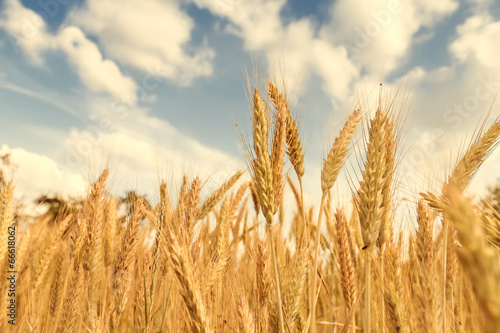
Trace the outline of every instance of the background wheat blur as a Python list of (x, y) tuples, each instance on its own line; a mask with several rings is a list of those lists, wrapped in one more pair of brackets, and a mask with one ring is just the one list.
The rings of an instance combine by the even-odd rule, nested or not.
[[(28, 223), (15, 209), (13, 184), (2, 176), (0, 198), (0, 332), (399, 332), (500, 332), (500, 217), (494, 203), (469, 199), (464, 193), (474, 174), (498, 143), (500, 136), (500, 120), (487, 128), (482, 125), (464, 155), (459, 157), (438, 191), (433, 190), (420, 194), (411, 209), (418, 225), (416, 230), (397, 228), (397, 203), (402, 117), (393, 98), (386, 103), (381, 100), (376, 111), (358, 107), (353, 110), (335, 139), (328, 145), (321, 171), (321, 200), (313, 207), (305, 206), (303, 196), (304, 155), (299, 124), (289, 108), (286, 94), (272, 81), (260, 86), (248, 85), (251, 110), (251, 132), (243, 144), (249, 172), (237, 172), (211, 194), (201, 195), (203, 184), (199, 177), (184, 177), (180, 189), (163, 182), (159, 185), (158, 202), (155, 206), (132, 192), (121, 202), (106, 190), (109, 170), (103, 170), (84, 200), (67, 202), (44, 196), (38, 201), (50, 204), (52, 209)], [(361, 172), (349, 204), (340, 204), (331, 191), (354, 145), (363, 153), (358, 162)], [(8, 226), (17, 227), (16, 268), (16, 326), (7, 323)], [(284, 204), (294, 213), (289, 222), (284, 219)], [(296, 202), (284, 200), (286, 192), (292, 193)], [(291, 223), (290, 232), (284, 233), (285, 223)], [(353, 140), (360, 133), (361, 140)]]

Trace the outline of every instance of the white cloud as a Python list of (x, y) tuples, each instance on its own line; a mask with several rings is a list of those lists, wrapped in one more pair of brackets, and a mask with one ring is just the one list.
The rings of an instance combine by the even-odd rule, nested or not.
[(152, 194), (156, 193), (160, 178), (164, 178), (168, 181), (173, 178), (179, 180), (185, 172), (190, 176), (200, 176), (210, 183), (219, 184), (237, 170), (246, 168), (243, 162), (219, 150), (211, 148), (187, 136), (173, 127), (166, 121), (150, 116), (141, 111), (137, 111), (124, 119), (117, 121), (112, 129), (108, 130), (97, 127), (89, 127), (83, 130), (72, 129), (64, 142), (63, 146), (57, 154), (57, 160), (70, 169), (80, 173), (85, 171), (89, 165), (95, 168), (103, 168), (109, 166), (114, 173), (114, 191), (121, 193), (132, 188), (136, 188), (140, 191)]
[(115, 97), (125, 99), (133, 102), (135, 99), (136, 84), (132, 79), (123, 75), (117, 65), (112, 61), (103, 59), (102, 55), (96, 44), (86, 38), (82, 31), (79, 28), (70, 26), (60, 31), (57, 37), (57, 43), (59, 48), (65, 52), (71, 64), (75, 69), (83, 84), (92, 91), (97, 92), (104, 91)]
[(268, 1), (264, 0), (248, 1), (234, 1), (233, 10), (229, 11), (219, 4), (223, 1), (197, 0), (193, 0), (198, 6), (209, 9), (214, 14), (227, 18), (231, 25), (227, 28), (244, 40), (246, 49), (251, 50), (267, 49), (273, 47), (283, 36), (284, 32), (282, 23), (280, 19), (280, 12), (287, 0), (276, 0)]
[(500, 39), (500, 21), (495, 21), (488, 15), (477, 15), (467, 19), (464, 24), (457, 28), (458, 38), (451, 44), (450, 49), (454, 56), (463, 62), (470, 58), (472, 58), (482, 65), (493, 68), (498, 68), (500, 65), (500, 46), (498, 42)]
[(280, 0), (266, 1), (262, 0), (254, 1), (232, 1), (232, 6), (223, 6), (224, 1), (192, 0), (201, 8), (205, 8), (229, 21), (226, 31), (242, 38), (245, 49), (251, 52), (263, 52), (271, 64), (278, 63), (283, 66), (285, 74), (291, 78), (301, 77), (305, 81), (312, 75), (319, 77), (323, 80), (323, 88), (329, 95), (341, 100), (347, 97), (352, 83), (359, 75), (359, 71), (347, 57), (345, 48), (328, 42), (324, 39), (318, 37), (314, 24), (308, 19), (293, 21), (286, 25), (282, 22), (280, 13), (286, 1)]
[(362, 0), (339, 0), (334, 3), (330, 9), (331, 13), (331, 22), (322, 28), (321, 36), (330, 42), (346, 45), (350, 52), (353, 60), (357, 65), (370, 71), (382, 71), (389, 73), (403, 62), (413, 44), (416, 33), (423, 28), (431, 28), (438, 22), (458, 8), (458, 1), (454, 0), (436, 1), (432, 0), (416, 1), (380, 0), (366, 2)]
[(266, 1), (262, 0), (249, 2), (235, 0), (225, 1), (191, 0), (200, 7), (228, 20), (226, 31), (239, 36), (244, 42), (245, 49), (252, 52), (263, 52), (271, 64), (282, 61), (286, 72), (292, 77), (299, 76), (306, 81), (312, 74), (322, 79), (322, 88), (330, 97), (345, 102), (352, 94), (354, 82), (368, 78), (377, 80), (377, 75), (381, 70), (385, 76), (404, 62), (416, 40), (416, 34), (424, 28), (432, 29), (435, 25), (458, 8), (458, 0), (437, 1), (427, 0), (416, 2), (400, 2), (396, 0), (357, 1), (345, 0), (336, 1), (331, 5), (331, 20), (319, 28), (311, 19), (294, 20), (285, 24), (281, 18), (281, 11), (286, 2), (285, 0)]
[(46, 25), (41, 16), (29, 9), (24, 7), (19, 0), (7, 0), (3, 3), (2, 10), (0, 17), (0, 26), (8, 32), (9, 46), (13, 47), (16, 53), (21, 49), (33, 64), (40, 65), (44, 62), (40, 54), (49, 47), (52, 42), (46, 28)]
[(88, 187), (88, 184), (80, 174), (73, 172), (68, 172), (67, 168), (59, 164), (49, 157), (30, 152), (20, 148), (11, 148), (5, 144), (0, 147), (0, 156), (10, 153), (10, 162), (13, 167), (0, 166), (7, 176), (11, 175), (16, 189), (15, 193), (17, 198), (25, 202), (33, 202), (40, 194), (59, 194), (65, 197), (80, 197), (85, 194)]
[[(15, 166), (14, 177), (17, 198), (25, 202), (31, 202), (42, 194), (61, 194), (66, 197), (82, 197), (88, 188), (87, 178), (90, 182), (105, 168), (109, 167), (112, 173), (107, 187), (113, 194), (121, 195), (126, 191), (133, 189), (148, 195), (150, 199), (155, 199), (161, 177), (168, 182), (173, 195), (175, 195), (182, 175), (186, 174), (190, 177), (200, 176), (204, 185), (203, 194), (208, 194), (237, 171), (247, 169), (242, 159), (235, 158), (221, 151), (207, 146), (181, 133), (167, 122), (147, 115), (140, 111), (114, 125), (113, 130), (107, 130), (92, 126), (82, 129), (71, 129), (54, 154), (50, 157), (32, 153), (20, 148), (13, 149), (5, 145), (0, 147), (0, 156), (10, 153), (12, 162)], [(4, 169), (9, 174), (12, 170)]]
[(132, 66), (144, 71), (159, 71), (158, 74), (177, 83), (187, 84), (196, 78), (211, 75), (213, 70), (211, 63), (215, 52), (206, 46), (199, 47), (191, 52), (187, 52), (194, 24), (191, 18), (180, 7), (180, 2), (175, 0), (140, 0), (110, 1), (88, 0), (83, 8), (79, 8), (72, 13), (69, 22), (82, 27), (87, 32), (98, 37), (100, 43), (107, 55), (123, 64)]
[(283, 38), (279, 40), (267, 50), (267, 55), (270, 63), (279, 59), (283, 59), (287, 74), (294, 76), (301, 75), (303, 79), (308, 79), (309, 74), (314, 74), (322, 79), (322, 88), (328, 95), (342, 100), (349, 96), (351, 89), (351, 85), (355, 79), (359, 77), (359, 72), (352, 62), (348, 59), (346, 50), (342, 47), (335, 46), (321, 39), (315, 37), (314, 28), (309, 20), (302, 20), (290, 23), (284, 30)]
[(48, 32), (46, 24), (40, 16), (33, 11), (22, 6), (19, 0), (6, 0), (4, 4), (4, 10), (0, 20), (0, 26), (8, 32), (11, 45), (16, 51), (21, 50), (33, 64), (41, 67), (44, 63), (44, 56), (49, 51), (61, 51), (68, 57), (68, 61), (75, 70), (83, 84), (93, 92), (104, 92), (122, 100), (135, 101), (136, 84), (131, 78), (124, 75), (113, 61), (104, 58), (96, 44), (86, 37), (79, 28), (72, 26), (67, 27), (53, 34)]

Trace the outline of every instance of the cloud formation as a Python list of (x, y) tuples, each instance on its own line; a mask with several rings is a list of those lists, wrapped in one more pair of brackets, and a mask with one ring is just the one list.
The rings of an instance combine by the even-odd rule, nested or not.
[(52, 159), (48, 157), (27, 151), (21, 148), (11, 148), (5, 144), (0, 147), (0, 157), (10, 153), (10, 162), (11, 166), (7, 167), (3, 165), (0, 166), (6, 176), (11, 177), (16, 188), (16, 195), (23, 195), (23, 201), (32, 202), (42, 193), (54, 194), (58, 194), (64, 197), (79, 197), (85, 194), (89, 183), (84, 179), (80, 173), (70, 172)]
[(496, 21), (489, 15), (476, 15), (469, 18), (461, 25), (457, 27), (458, 38), (450, 45), (450, 50), (454, 56), (463, 62), (471, 58), (480, 64), (487, 67), (496, 68), (500, 67), (500, 45), (498, 42), (500, 39), (500, 21)]
[(309, 19), (301, 19), (285, 24), (281, 17), (281, 11), (286, 2), (285, 0), (231, 1), (231, 5), (223, 5), (229, 1), (192, 0), (200, 8), (207, 9), (214, 14), (227, 20), (229, 23), (224, 30), (239, 37), (243, 40), (245, 50), (252, 52), (262, 52), (271, 64), (282, 62), (285, 68), (285, 73), (293, 78), (299, 76), (304, 80), (308, 80), (310, 76), (314, 75), (321, 78), (323, 82), (322, 88), (330, 95), (340, 100), (348, 97), (353, 81), (359, 77), (359, 71), (348, 57), (345, 47), (330, 43), (325, 39), (319, 36), (314, 22)]
[(452, 0), (435, 1), (431, 0), (420, 1), (378, 0), (368, 2), (361, 0), (337, 0), (330, 8), (330, 21), (321, 30), (321, 36), (331, 43), (345, 45), (349, 52), (349, 58), (361, 68), (370, 71), (379, 71), (382, 67), (386, 73), (390, 73), (400, 65), (408, 56), (417, 33), (423, 29), (431, 29), (443, 19), (455, 11), (458, 7), (458, 1)]
[(124, 65), (132, 66), (145, 72), (156, 71), (163, 77), (180, 84), (189, 84), (196, 78), (210, 76), (213, 71), (212, 61), (215, 55), (215, 51), (205, 45), (189, 49), (189, 44), (192, 38), (191, 33), (194, 27), (194, 23), (191, 17), (181, 9), (181, 1), (173, 0), (136, 0), (114, 1), (88, 0), (83, 8), (79, 8), (72, 13), (68, 21), (72, 24), (82, 27), (87, 33), (98, 37), (99, 43), (108, 56)]
[(85, 35), (78, 27), (68, 26), (54, 33), (49, 32), (46, 24), (40, 15), (22, 5), (19, 0), (6, 0), (0, 20), (0, 26), (8, 32), (11, 45), (16, 51), (21, 50), (33, 64), (40, 66), (44, 64), (45, 57), (49, 51), (56, 52), (61, 52), (66, 55), (68, 61), (86, 88), (94, 92), (104, 92), (119, 99), (128, 96), (130, 101), (135, 101), (135, 91), (137, 87), (133, 79), (123, 74), (118, 66), (112, 61), (104, 58), (97, 45), (89, 39)]

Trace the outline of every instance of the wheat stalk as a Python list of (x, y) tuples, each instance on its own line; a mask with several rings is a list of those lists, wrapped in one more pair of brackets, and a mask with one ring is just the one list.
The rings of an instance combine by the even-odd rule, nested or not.
[(164, 245), (162, 248), (170, 258), (171, 266), (181, 287), (181, 295), (187, 308), (191, 318), (191, 327), (192, 331), (201, 333), (206, 332), (211, 332), (206, 314), (199, 293), (194, 284), (191, 268), (190, 268), (184, 252), (172, 232), (168, 237), (168, 241), (165, 241)]
[(114, 326), (116, 327), (120, 321), (120, 318), (124, 311), (128, 301), (132, 283), (133, 274), (135, 267), (135, 252), (138, 240), (140, 228), (139, 220), (141, 219), (143, 212), (143, 208), (142, 203), (138, 202), (134, 204), (125, 235), (123, 237), (122, 244), (114, 265), (113, 280), (113, 295), (115, 307), (115, 313)]

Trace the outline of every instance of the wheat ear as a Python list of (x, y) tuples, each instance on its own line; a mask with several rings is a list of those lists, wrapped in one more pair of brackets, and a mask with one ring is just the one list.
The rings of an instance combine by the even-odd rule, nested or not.
[(64, 310), (62, 313), (62, 319), (58, 328), (58, 333), (71, 332), (75, 332), (74, 327), (77, 326), (77, 321), (79, 318), (80, 305), (82, 292), (84, 287), (84, 274), (82, 265), (77, 266), (73, 266), (73, 274), (72, 281), (69, 287), (68, 291), (68, 295), (64, 303)]
[(453, 187), (463, 192), (469, 184), (472, 177), (487, 157), (488, 157), (499, 142), (500, 134), (500, 120), (497, 120), (493, 125), (478, 138), (476, 140), (469, 148), (456, 165), (444, 186), (444, 192), (446, 192), (446, 188)]
[(105, 169), (99, 178), (94, 184), (92, 188), (87, 202), (88, 206), (88, 215), (89, 219), (87, 224), (88, 228), (87, 249), (89, 264), (90, 282), (89, 295), (91, 303), (94, 304), (101, 295), (101, 283), (102, 273), (104, 269), (103, 250), (103, 235), (104, 201), (103, 197), (106, 180), (109, 174), (109, 170)]
[(251, 165), (255, 186), (257, 190), (261, 208), (267, 223), (272, 223), (274, 211), (274, 205), (273, 172), (271, 160), (269, 155), (268, 138), (267, 108), (262, 99), (259, 91), (255, 89), (253, 97), (253, 139), (255, 155)]
[(274, 126), (271, 154), (271, 159), (273, 178), (274, 202), (274, 207), (273, 214), (277, 213), (280, 204), (284, 186), (283, 175), (284, 160), (287, 128), (286, 129), (288, 110), (287, 104), (283, 97), (279, 93), (275, 85), (269, 82), (268, 87), (268, 92), (275, 107), (276, 111)]
[(361, 110), (358, 109), (350, 114), (342, 129), (336, 138), (329, 152), (324, 160), (321, 175), (321, 184), (322, 192), (325, 192), (332, 188), (345, 161), (350, 143), (358, 125), (362, 118)]
[(365, 292), (365, 323), (367, 332), (369, 333), (371, 329), (370, 325), (371, 307), (371, 284), (370, 280), (371, 272), (371, 253), (373, 248), (373, 244), (379, 237), (384, 216), (383, 199), (382, 192), (386, 183), (384, 176), (386, 169), (386, 158), (387, 146), (385, 141), (386, 135), (386, 129), (387, 113), (378, 108), (374, 119), (370, 120), (369, 139), (366, 156), (365, 170), (362, 174), (363, 178), (360, 189), (359, 198), (358, 211), (362, 232), (366, 259), (365, 278), (366, 287)]
[(170, 258), (171, 266), (181, 287), (181, 295), (190, 315), (191, 330), (198, 333), (211, 332), (208, 321), (199, 292), (195, 286), (191, 268), (187, 260), (186, 255), (179, 244), (174, 234), (170, 232), (168, 238), (164, 240), (162, 248), (167, 256)]
[(120, 318), (126, 307), (128, 301), (132, 283), (133, 275), (135, 268), (135, 252), (138, 242), (140, 227), (140, 220), (142, 217), (144, 209), (141, 202), (136, 202), (133, 206), (127, 229), (122, 241), (121, 248), (117, 256), (114, 266), (113, 281), (113, 285), (115, 308), (115, 315), (114, 324), (116, 325), (120, 322)]
[(241, 333), (255, 333), (255, 329), (253, 315), (251, 311), (245, 298), (243, 296), (238, 305), (238, 320), (239, 328)]
[(354, 266), (348, 238), (346, 217), (343, 210), (337, 210), (335, 216), (337, 231), (337, 237), (340, 257), (339, 255), (341, 278), (341, 285), (347, 309), (347, 313), (349, 313), (353, 307), (357, 296), (356, 281), (356, 271)]
[(453, 224), (457, 231), (459, 239), (463, 247), (459, 254), (465, 272), (471, 280), (475, 292), (485, 312), (486, 321), (485, 332), (495, 332), (500, 325), (500, 301), (498, 297), (500, 294), (500, 283), (498, 279), (500, 275), (500, 266), (498, 258), (498, 252), (485, 241), (483, 233), (481, 229), (478, 216), (469, 201), (462, 197), (460, 191), (456, 191), (450, 190), (447, 194), (447, 198), (451, 205), (446, 208), (445, 213), (453, 222)]

